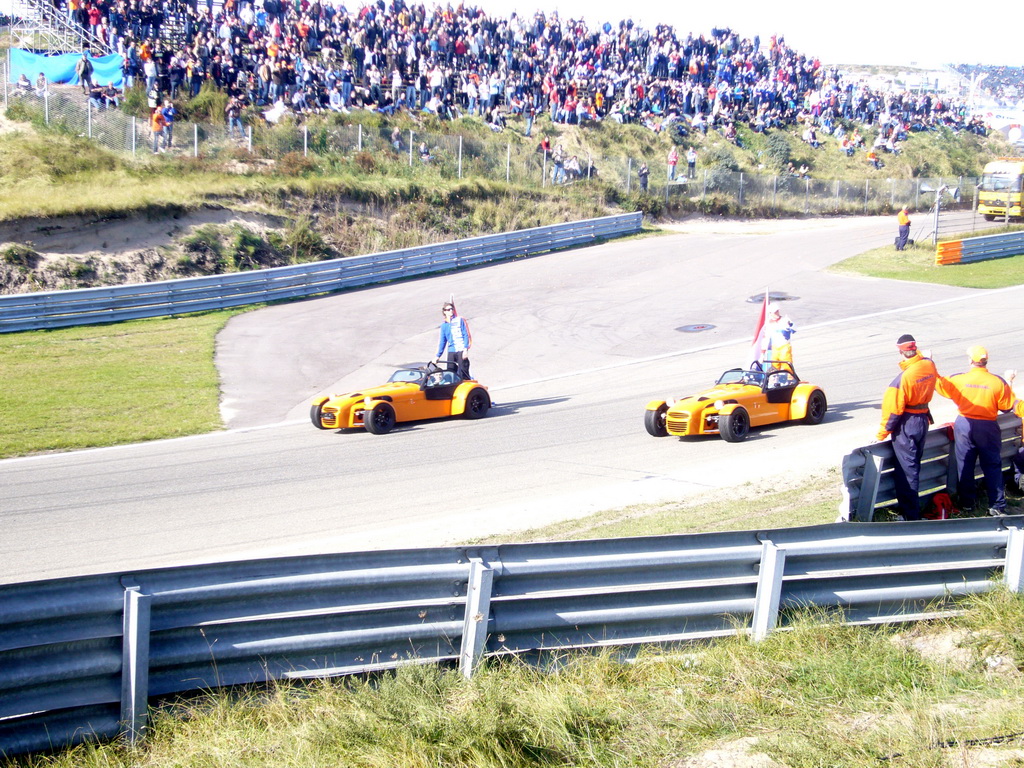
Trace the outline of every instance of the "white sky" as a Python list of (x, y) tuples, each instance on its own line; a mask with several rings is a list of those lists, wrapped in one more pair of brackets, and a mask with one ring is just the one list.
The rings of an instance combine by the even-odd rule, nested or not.
[[(926, 66), (945, 63), (1024, 65), (1024, 48), (1019, 43), (1019, 24), (1000, 22), (998, 13), (979, 12), (963, 5), (946, 14), (936, 3), (912, 9), (906, 6), (857, 3), (811, 3), (793, 0), (701, 0), (685, 3), (674, 0), (640, 0), (630, 3), (596, 0), (474, 0), (489, 13), (507, 15), (513, 11), (531, 15), (539, 8), (558, 11), (563, 18), (581, 17), (596, 25), (628, 18), (652, 27), (658, 23), (672, 23), (680, 33), (708, 34), (713, 27), (729, 27), (747, 39), (759, 34), (765, 43), (772, 34), (784, 35), (789, 45), (802, 53), (820, 58), (824, 64), (882, 64)], [(0, 11), (9, 13), (14, 0), (0, 0)], [(362, 0), (346, 0), (350, 11), (362, 5)]]

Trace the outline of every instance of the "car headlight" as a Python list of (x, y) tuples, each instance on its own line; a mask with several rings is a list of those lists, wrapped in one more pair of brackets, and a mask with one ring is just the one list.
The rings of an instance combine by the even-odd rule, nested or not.
[(368, 396), (364, 398), (363, 402), (364, 408), (369, 409), (371, 406), (372, 400), (373, 399)]
[(666, 399), (666, 404), (668, 408), (673, 408), (676, 403), (677, 402), (675, 398), (671, 397), (670, 397)]
[(716, 400), (714, 403), (714, 407), (718, 410), (720, 410), (724, 407), (725, 403), (723, 400)]

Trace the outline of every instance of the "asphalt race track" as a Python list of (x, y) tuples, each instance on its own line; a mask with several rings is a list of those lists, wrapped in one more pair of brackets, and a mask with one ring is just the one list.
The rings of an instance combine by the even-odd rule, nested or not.
[[(0, 583), (207, 561), (317, 552), (452, 544), (643, 501), (677, 498), (772, 477), (792, 478), (839, 464), (842, 455), (872, 439), (882, 392), (897, 370), (895, 338), (912, 332), (945, 374), (964, 370), (968, 344), (988, 345), (993, 372), (1024, 366), (1024, 350), (1018, 330), (1024, 287), (984, 291), (829, 274), (824, 267), (893, 239), (896, 224), (887, 218), (699, 227), (688, 233), (634, 239), (274, 307), (234, 318), (217, 342), (228, 430), (195, 438), (0, 461)], [(782, 306), (798, 326), (794, 347), (797, 372), (826, 389), (830, 411), (821, 426), (790, 425), (756, 431), (744, 442), (649, 437), (641, 424), (646, 401), (705, 388), (722, 370), (744, 364), (759, 306), (746, 300), (767, 289), (793, 297)], [(383, 381), (394, 366), (434, 357), (441, 302), (452, 295), (473, 326), (473, 374), (489, 387), (497, 406), (481, 421), (448, 420), (400, 427), (387, 436), (316, 430), (307, 419), (308, 402), (317, 392), (346, 390)], [(953, 214), (942, 228), (971, 229), (970, 214)], [(956, 414), (947, 401), (936, 399), (939, 420)], [(679, 329), (704, 324), (714, 326), (698, 333)]]

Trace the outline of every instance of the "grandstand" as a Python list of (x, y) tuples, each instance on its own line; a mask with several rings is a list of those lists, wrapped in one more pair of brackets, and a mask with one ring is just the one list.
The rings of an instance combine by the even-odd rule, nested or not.
[(392, 115), (398, 112), (429, 113), (446, 120), (472, 114), (486, 118), (499, 130), (508, 114), (548, 115), (554, 123), (577, 124), (605, 120), (640, 124), (683, 141), (693, 131), (719, 130), (728, 136), (740, 121), (760, 132), (801, 123), (829, 135), (845, 121), (878, 126), (884, 140), (938, 127), (984, 131), (958, 100), (871, 86), (788, 46), (783, 37), (743, 39), (727, 28), (704, 34), (678, 32), (665, 24), (648, 30), (625, 20), (596, 29), (554, 13), (495, 18), (474, 7), (407, 6), (403, 0), (380, 1), (351, 12), (331, 1), (229, 0), (221, 6), (195, 6), (175, 0), (15, 0), (19, 17), (15, 39), (20, 47), (119, 53), (123, 58), (124, 84), (142, 81), (177, 100), (195, 96), (206, 81), (260, 110), (287, 110), (299, 117), (322, 112), (367, 109)]

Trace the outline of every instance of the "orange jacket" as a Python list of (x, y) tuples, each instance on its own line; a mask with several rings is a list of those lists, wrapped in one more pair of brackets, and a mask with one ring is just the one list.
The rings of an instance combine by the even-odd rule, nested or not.
[(888, 437), (900, 416), (905, 413), (927, 413), (929, 404), (937, 385), (939, 377), (934, 363), (918, 353), (912, 357), (902, 359), (899, 363), (901, 372), (890, 384), (883, 395), (881, 425), (876, 439), (883, 440)]
[(961, 415), (967, 418), (982, 420), (995, 420), (1000, 411), (1008, 411), (1014, 408), (1015, 400), (1012, 389), (1006, 381), (981, 366), (973, 366), (969, 371), (946, 378), (940, 376), (936, 388), (939, 394), (952, 400), (956, 405)]

